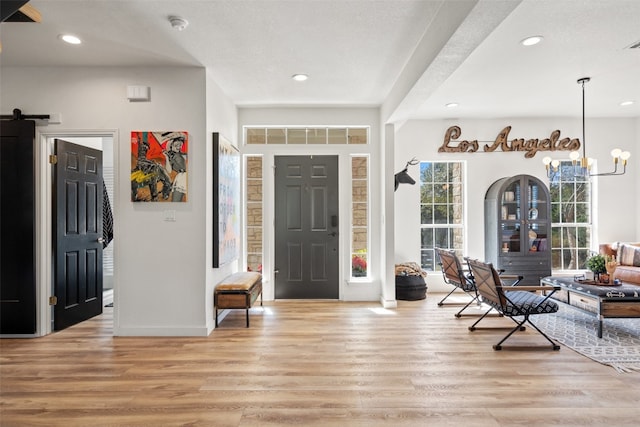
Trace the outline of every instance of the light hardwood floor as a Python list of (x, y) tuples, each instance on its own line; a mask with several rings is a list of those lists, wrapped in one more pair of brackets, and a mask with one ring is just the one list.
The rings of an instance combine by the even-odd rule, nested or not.
[[(468, 332), (472, 317), (454, 318), (459, 306), (436, 307), (442, 295), (431, 294), (423, 301), (399, 301), (397, 310), (385, 310), (376, 303), (354, 303), (315, 301), (276, 301), (251, 310), (251, 328), (245, 329), (244, 309), (231, 312), (207, 338), (136, 338), (112, 336), (112, 308), (97, 318), (40, 339), (0, 339), (1, 381), (0, 426), (11, 426), (362, 426), (605, 426), (640, 425), (640, 373), (619, 374), (612, 368), (598, 364), (563, 346), (560, 351), (523, 349), (494, 351), (491, 346), (503, 336), (506, 330), (486, 329)], [(506, 344), (545, 344), (545, 340), (528, 330)], [(486, 326), (512, 326), (510, 319), (492, 318), (480, 324)]]

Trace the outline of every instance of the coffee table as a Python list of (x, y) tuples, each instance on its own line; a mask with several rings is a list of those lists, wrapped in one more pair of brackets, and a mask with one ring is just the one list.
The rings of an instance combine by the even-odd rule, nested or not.
[(598, 319), (598, 337), (602, 339), (603, 321), (607, 318), (640, 318), (640, 286), (622, 283), (621, 285), (593, 285), (579, 282), (570, 277), (549, 276), (541, 279), (541, 284), (561, 287), (561, 290), (555, 292), (551, 297), (555, 299), (571, 305), (584, 311), (595, 314)]

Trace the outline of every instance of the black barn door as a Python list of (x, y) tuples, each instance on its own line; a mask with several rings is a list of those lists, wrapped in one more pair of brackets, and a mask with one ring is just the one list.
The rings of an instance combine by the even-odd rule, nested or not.
[(36, 332), (36, 280), (35, 257), (35, 184), (34, 169), (35, 165), (34, 150), (35, 122), (28, 120), (0, 120), (0, 302), (0, 334), (32, 334)]

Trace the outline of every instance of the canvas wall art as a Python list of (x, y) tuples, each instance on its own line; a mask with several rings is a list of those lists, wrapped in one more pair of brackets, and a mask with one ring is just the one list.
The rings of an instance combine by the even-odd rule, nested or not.
[(131, 131), (131, 201), (136, 202), (186, 202), (188, 198), (187, 174), (188, 158), (188, 132), (184, 131), (155, 132), (150, 131)]
[(213, 261), (213, 267), (219, 267), (238, 258), (240, 245), (240, 155), (238, 149), (217, 133), (213, 133)]

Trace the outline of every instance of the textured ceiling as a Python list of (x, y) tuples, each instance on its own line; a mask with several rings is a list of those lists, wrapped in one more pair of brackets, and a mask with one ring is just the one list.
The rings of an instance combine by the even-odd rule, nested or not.
[[(579, 78), (587, 76), (592, 80), (585, 86), (587, 115), (602, 117), (640, 117), (640, 49), (628, 49), (631, 44), (640, 40), (640, 0), (601, 1), (529, 0), (523, 2), (466, 58), (465, 62), (448, 77), (447, 81), (436, 89), (414, 115), (425, 117), (528, 117), (581, 116), (581, 86), (576, 82)], [(544, 42), (527, 48), (518, 42), (531, 35), (544, 35)], [(442, 107), (449, 102), (457, 102), (461, 105), (453, 112), (445, 112)], [(624, 107), (618, 105), (625, 100), (635, 100), (635, 105)]]
[[(575, 116), (581, 115), (579, 77), (593, 77), (587, 88), (587, 112), (589, 116), (617, 117), (640, 117), (640, 50), (626, 48), (640, 40), (640, 0), (207, 0), (175, 1), (33, 0), (29, 3), (42, 13), (42, 23), (0, 23), (1, 66), (204, 66), (237, 106), (381, 106), (392, 122), (415, 118), (468, 118)], [(85, 41), (81, 46), (64, 45), (56, 37), (62, 32), (73, 32)], [(171, 15), (181, 16), (191, 23), (183, 32), (172, 29), (167, 19)], [(519, 43), (522, 38), (536, 34), (546, 37), (540, 45), (524, 49)], [(295, 73), (308, 73), (311, 79), (301, 84), (289, 78)], [(455, 111), (443, 107), (448, 101), (461, 104)], [(619, 102), (630, 99), (637, 103), (629, 107), (619, 107)]]

